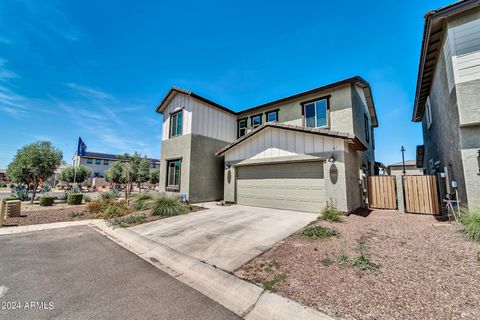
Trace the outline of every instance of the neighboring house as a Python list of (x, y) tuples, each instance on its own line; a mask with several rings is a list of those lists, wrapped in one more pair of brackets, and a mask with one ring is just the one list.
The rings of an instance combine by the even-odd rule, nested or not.
[(417, 147), (417, 165), (425, 170), (425, 174), (437, 174), (441, 177), (440, 188), (443, 198), (453, 197), (455, 193), (454, 185), (457, 185), (459, 200), (464, 204), (480, 207), (480, 1), (462, 1), (437, 10), (431, 11), (426, 14), (416, 94), (412, 121), (422, 122), (424, 145)]
[(416, 160), (406, 160), (405, 163), (401, 162), (395, 163), (388, 166), (385, 171), (388, 175), (395, 176), (400, 175), (404, 175), (403, 171), (405, 167), (405, 175), (423, 175), (423, 169), (421, 169), (417, 168), (417, 165)]
[(6, 173), (6, 169), (0, 169), (0, 180), (3, 180), (7, 178)]
[[(96, 177), (104, 177), (105, 171), (111, 167), (115, 161), (118, 161), (122, 155), (109, 154), (105, 153), (95, 152), (85, 152), (85, 156), (80, 156), (76, 153), (74, 154), (73, 159), (73, 166), (83, 165), (91, 169), (91, 178)], [(157, 159), (149, 159), (151, 162), (151, 169), (160, 169), (160, 161)]]
[(340, 210), (351, 211), (366, 205), (366, 177), (374, 173), (374, 129), (378, 124), (370, 86), (362, 77), (354, 77), (241, 111), (235, 112), (189, 91), (172, 87), (157, 108), (157, 112), (164, 114), (161, 158), (160, 191), (185, 194), (192, 202), (219, 200), (247, 205), (307, 211), (320, 212), (330, 198)]
[(53, 176), (51, 177), (46, 181), (44, 181), (52, 186), (56, 186), (58, 184), (59, 180), (58, 178), (61, 173), (66, 169), (72, 166), (68, 164), (61, 164), (55, 171)]

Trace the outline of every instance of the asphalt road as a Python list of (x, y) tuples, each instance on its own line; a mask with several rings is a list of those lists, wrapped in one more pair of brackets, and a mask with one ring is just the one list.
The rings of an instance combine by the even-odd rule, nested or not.
[(163, 272), (103, 236), (90, 228), (85, 226), (59, 229), (4, 236), (0, 236), (0, 319), (241, 319), (222, 306)]

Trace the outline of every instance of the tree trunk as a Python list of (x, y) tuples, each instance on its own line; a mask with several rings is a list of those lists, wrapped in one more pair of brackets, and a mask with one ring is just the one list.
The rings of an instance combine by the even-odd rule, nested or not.
[(31, 204), (33, 204), (36, 194), (36, 191), (38, 186), (38, 182), (36, 181), (35, 181), (33, 186), (33, 190), (31, 200)]

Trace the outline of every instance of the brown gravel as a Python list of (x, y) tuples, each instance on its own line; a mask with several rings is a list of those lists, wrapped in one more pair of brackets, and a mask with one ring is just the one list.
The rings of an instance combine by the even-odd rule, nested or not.
[[(286, 274), (285, 279), (273, 286), (277, 293), (319, 310), (338, 319), (480, 319), (480, 264), (475, 258), (480, 249), (480, 244), (468, 240), (450, 223), (437, 221), (434, 216), (420, 215), (408, 215), (384, 211), (373, 211), (368, 216), (352, 215), (345, 217), (343, 223), (318, 222), (324, 226), (337, 228), (341, 236), (327, 240), (307, 239), (299, 233), (286, 239), (236, 272), (237, 276), (261, 285), (262, 281), (271, 280), (275, 274)], [(378, 271), (361, 271), (350, 265), (341, 265), (336, 258), (344, 252), (351, 258), (358, 256), (358, 241), (362, 236), (366, 237), (368, 245), (367, 256), (380, 266)]]
[[(91, 215), (86, 212), (86, 205), (70, 206), (59, 204), (49, 207), (42, 207), (38, 205), (31, 205), (25, 206), (22, 202), (22, 217), (7, 217), (4, 223), (5, 226), (29, 225), (49, 223), (81, 220), (88, 219), (92, 219)], [(74, 217), (70, 215), (79, 215)]]

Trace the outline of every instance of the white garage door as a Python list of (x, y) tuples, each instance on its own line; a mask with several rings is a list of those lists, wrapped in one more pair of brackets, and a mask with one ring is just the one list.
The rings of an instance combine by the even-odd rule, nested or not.
[(313, 212), (320, 213), (325, 204), (323, 162), (303, 162), (301, 163), (275, 164), (261, 165), (238, 167), (237, 182), (237, 204), (246, 205), (284, 209)]

